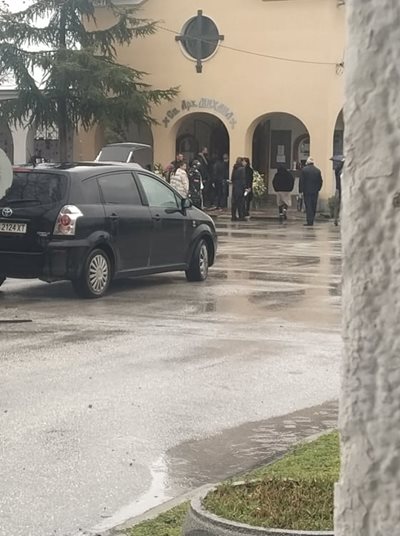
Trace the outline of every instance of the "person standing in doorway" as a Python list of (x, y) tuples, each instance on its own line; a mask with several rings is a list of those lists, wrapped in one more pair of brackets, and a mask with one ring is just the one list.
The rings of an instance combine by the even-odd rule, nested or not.
[(250, 210), (251, 204), (253, 197), (253, 191), (254, 171), (251, 165), (249, 158), (245, 157), (243, 160), (243, 164), (245, 169), (246, 180), (245, 199), (245, 216), (248, 217), (250, 216)]
[(203, 207), (203, 197), (202, 199), (203, 184), (201, 172), (200, 173), (201, 164), (198, 160), (194, 160), (189, 170), (188, 177), (189, 175), (189, 196), (194, 206), (200, 209), (204, 208)]
[(294, 176), (283, 166), (279, 166), (277, 172), (274, 177), (273, 182), (273, 186), (277, 196), (277, 202), (279, 213), (279, 219), (281, 223), (285, 220), (287, 220), (287, 211), (291, 204), (291, 193), (294, 187)]
[(299, 190), (302, 195), (303, 193), (306, 210), (307, 222), (304, 226), (312, 227), (314, 223), (317, 208), (319, 193), (322, 187), (323, 183), (322, 175), (320, 169), (315, 166), (314, 158), (309, 157), (304, 168), (302, 169), (300, 177)]
[(212, 172), (213, 180), (215, 187), (215, 202), (217, 210), (222, 210), (224, 207), (224, 164), (223, 159), (217, 158), (213, 165)]
[(189, 195), (189, 179), (186, 170), (186, 162), (181, 162), (178, 168), (174, 174), (171, 178), (171, 182), (170, 183), (172, 187), (176, 189), (183, 198), (187, 198)]
[(210, 166), (209, 156), (207, 147), (203, 147), (202, 151), (198, 154), (197, 159), (201, 163), (200, 171), (202, 176), (204, 187), (203, 196), (205, 208), (212, 208), (214, 204), (214, 188)]
[(176, 173), (180, 166), (183, 161), (184, 163), (184, 156), (182, 153), (178, 153), (175, 160), (171, 162), (171, 163), (166, 169), (166, 181), (170, 184), (173, 177), (173, 175)]
[(229, 189), (229, 155), (224, 153), (223, 158), (223, 172), (222, 195), (222, 201), (221, 208), (224, 208), (223, 209), (228, 207)]
[(182, 153), (178, 153), (176, 156), (176, 157), (175, 161), (171, 162), (171, 166), (172, 165), (174, 169), (174, 173), (178, 170), (182, 162), (184, 162), (184, 156)]
[(236, 220), (245, 221), (245, 196), (244, 196), (246, 188), (246, 175), (243, 158), (239, 157), (237, 159), (233, 169), (231, 183), (232, 181), (232, 221), (238, 221)]

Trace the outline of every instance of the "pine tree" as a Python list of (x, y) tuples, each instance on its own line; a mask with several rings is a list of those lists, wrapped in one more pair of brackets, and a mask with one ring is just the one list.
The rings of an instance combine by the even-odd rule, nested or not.
[(171, 100), (177, 93), (177, 89), (155, 90), (144, 81), (144, 73), (117, 62), (117, 46), (129, 45), (135, 38), (143, 38), (156, 32), (156, 22), (136, 17), (135, 8), (122, 8), (113, 4), (112, 0), (103, 0), (104, 9), (108, 9), (110, 26), (105, 29), (97, 27), (95, 0), (33, 0), (32, 5), (17, 13), (11, 13), (8, 9), (0, 8), (0, 75), (11, 75), (15, 81), (18, 98), (1, 102), (0, 117), (10, 123), (26, 124), (41, 128), (57, 128), (59, 133), (60, 160), (67, 161), (68, 132), (82, 127), (88, 129), (99, 123), (116, 125), (121, 128), (131, 122), (152, 122), (151, 108), (165, 100)]

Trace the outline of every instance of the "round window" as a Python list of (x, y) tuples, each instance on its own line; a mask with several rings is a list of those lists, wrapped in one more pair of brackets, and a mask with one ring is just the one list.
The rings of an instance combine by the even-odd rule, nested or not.
[(187, 53), (193, 58), (199, 60), (204, 60), (210, 57), (216, 50), (220, 39), (219, 31), (215, 23), (209, 18), (203, 15), (195, 17), (188, 22), (184, 28), (183, 35), (181, 39), (182, 45)]

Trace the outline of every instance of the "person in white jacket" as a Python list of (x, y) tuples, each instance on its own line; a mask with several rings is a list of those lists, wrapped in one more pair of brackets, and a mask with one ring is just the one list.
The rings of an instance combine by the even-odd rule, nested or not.
[(171, 183), (170, 181), (171, 186), (177, 190), (183, 198), (187, 198), (189, 194), (189, 179), (186, 171), (187, 167), (185, 162), (181, 162), (178, 168), (175, 173), (171, 178)]

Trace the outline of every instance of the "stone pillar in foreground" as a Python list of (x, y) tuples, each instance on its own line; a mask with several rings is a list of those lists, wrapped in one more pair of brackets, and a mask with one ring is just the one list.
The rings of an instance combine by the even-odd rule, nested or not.
[(336, 536), (392, 536), (400, 534), (400, 59), (400, 0), (347, 0), (349, 41), (346, 63), (346, 146), (347, 168), (344, 181), (344, 214), (342, 224), (344, 256), (344, 326), (345, 348), (341, 402), (342, 474), (336, 497)]

